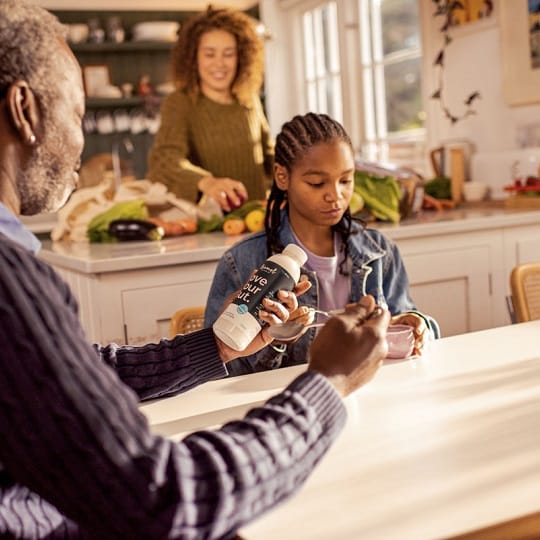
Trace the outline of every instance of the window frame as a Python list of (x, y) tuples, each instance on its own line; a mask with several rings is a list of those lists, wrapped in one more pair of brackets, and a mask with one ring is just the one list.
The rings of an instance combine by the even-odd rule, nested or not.
[[(365, 22), (361, 17), (362, 11), (369, 0), (281, 0), (280, 4), (293, 18), (293, 25), (297, 32), (295, 40), (292, 45), (295, 50), (293, 54), (294, 69), (296, 73), (296, 88), (301, 89), (298, 103), (300, 110), (307, 111), (308, 101), (306, 90), (305, 69), (305, 57), (302, 22), (304, 13), (321, 7), (333, 1), (336, 5), (338, 26), (339, 64), (343, 117), (342, 123), (350, 135), (355, 145), (355, 151), (368, 159), (386, 161), (388, 156), (385, 146), (410, 141), (411, 145), (424, 144), (423, 153), (426, 154), (427, 132), (426, 127), (404, 131), (388, 132), (385, 125), (381, 125), (382, 120), (386, 121), (386, 109), (375, 116), (373, 110), (366, 107), (366, 100), (369, 89), (364, 83), (364, 64), (363, 57), (367, 45), (362, 27)], [(384, 88), (384, 66), (411, 58), (419, 58), (422, 71), (421, 93), (424, 111), (426, 107), (424, 90), (425, 62), (423, 56), (422, 19), (419, 5), (419, 36), (417, 52), (401, 51), (388, 54), (377, 68)], [(363, 119), (374, 116), (379, 125), (374, 133), (369, 133), (369, 127)], [(380, 107), (385, 105), (384, 94), (375, 106)], [(376, 152), (369, 151), (369, 146), (378, 148)], [(422, 162), (427, 158), (424, 154), (420, 160)]]

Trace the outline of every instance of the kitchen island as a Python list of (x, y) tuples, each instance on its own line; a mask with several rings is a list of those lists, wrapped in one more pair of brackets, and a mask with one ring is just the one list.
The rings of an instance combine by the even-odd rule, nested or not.
[[(297, 540), (427, 540), (452, 537), (496, 525), (490, 535), (469, 538), (540, 538), (540, 515), (523, 517), (540, 512), (540, 432), (537, 425), (540, 412), (540, 350), (538, 344), (540, 320), (446, 338), (433, 342), (423, 357), (401, 361), (386, 361), (372, 381), (345, 399), (348, 416), (344, 431), (297, 495), (241, 531), (241, 536), (247, 540), (269, 540), (293, 538)], [(187, 393), (140, 405), (153, 431), (176, 441), (194, 430), (216, 427), (228, 421), (240, 419), (247, 411), (282, 390), (305, 367), (294, 367), (210, 382)], [(518, 531), (520, 526), (526, 527), (528, 535)]]
[[(420, 309), (435, 316), (446, 336), (503, 325), (509, 322), (506, 300), (509, 274), (514, 264), (540, 259), (540, 210), (506, 208), (499, 204), (485, 204), (438, 212), (424, 212), (397, 225), (376, 224), (385, 234), (396, 242), (403, 256), (411, 284), (411, 295)], [(206, 299), (216, 265), (223, 252), (241, 237), (228, 237), (220, 232), (167, 239), (157, 242), (135, 242), (112, 244), (58, 243), (45, 240), (39, 256), (56, 268), (71, 286), (79, 300), (82, 322), (90, 340), (102, 343), (112, 342), (138, 344), (168, 336), (170, 316), (179, 308), (206, 304)]]

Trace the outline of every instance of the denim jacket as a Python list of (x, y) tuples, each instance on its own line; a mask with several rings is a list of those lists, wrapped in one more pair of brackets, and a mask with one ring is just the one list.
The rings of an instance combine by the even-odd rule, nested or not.
[[(434, 319), (418, 312), (409, 295), (408, 279), (404, 265), (396, 245), (377, 230), (363, 227), (353, 222), (353, 233), (349, 238), (349, 257), (348, 266), (350, 282), (350, 302), (355, 302), (368, 293), (374, 297), (377, 303), (382, 305), (386, 304), (392, 315), (408, 312), (416, 313), (423, 317), (436, 338), (440, 337), (438, 325)], [(236, 244), (224, 253), (218, 264), (207, 301), (205, 315), (205, 326), (209, 327), (215, 322), (227, 298), (247, 281), (252, 271), (260, 266), (267, 259), (266, 232), (261, 232), (252, 235)], [(238, 375), (300, 364), (307, 361), (308, 349), (316, 334), (316, 328), (311, 328), (297, 342), (288, 345), (270, 346), (256, 354), (234, 360), (227, 365), (230, 375)], [(315, 272), (303, 268), (302, 273), (307, 275), (312, 285), (308, 291), (298, 298), (299, 305), (318, 306), (318, 284)], [(284, 246), (295, 241), (287, 218), (284, 214), (280, 231), (280, 240)]]

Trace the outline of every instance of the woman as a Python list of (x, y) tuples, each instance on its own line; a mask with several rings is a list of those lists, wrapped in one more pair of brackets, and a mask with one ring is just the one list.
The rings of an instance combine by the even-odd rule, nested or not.
[[(367, 294), (373, 295), (380, 306), (387, 306), (392, 316), (392, 323), (409, 325), (414, 328), (416, 354), (420, 354), (427, 340), (440, 334), (436, 320), (417, 311), (410, 297), (407, 275), (397, 247), (380, 232), (352, 220), (349, 209), (354, 183), (354, 154), (350, 139), (342, 126), (327, 115), (309, 113), (303, 116), (296, 116), (284, 125), (276, 140), (274, 180), (267, 207), (265, 230), (237, 243), (224, 254), (218, 265), (208, 297), (205, 313), (205, 326), (210, 326), (217, 319), (224, 301), (247, 280), (253, 268), (257, 267), (271, 254), (281, 252), (286, 244), (297, 243), (309, 256), (303, 271), (313, 285), (300, 300), (299, 318), (306, 315), (306, 305), (327, 311), (343, 307)], [(312, 328), (293, 345), (269, 346), (253, 356), (236, 359), (229, 365), (229, 374), (237, 375), (305, 362), (307, 351), (316, 334), (316, 329)]]
[(173, 52), (173, 66), (177, 89), (164, 100), (161, 111), (161, 125), (149, 155), (149, 179), (163, 183), (178, 196), (196, 202), (202, 194), (215, 200), (226, 213), (247, 199), (263, 199), (269, 183), (273, 158), (273, 143), (259, 97), (263, 76), (263, 47), (251, 18), (243, 13), (225, 9), (215, 10), (209, 7), (207, 11), (194, 17), (183, 24)]

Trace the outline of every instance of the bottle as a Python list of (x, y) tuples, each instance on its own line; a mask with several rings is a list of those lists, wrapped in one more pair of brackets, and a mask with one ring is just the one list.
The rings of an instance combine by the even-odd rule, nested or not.
[(259, 310), (264, 309), (261, 301), (265, 298), (274, 299), (278, 290), (292, 290), (300, 278), (300, 269), (307, 259), (306, 253), (298, 246), (294, 244), (288, 244), (281, 253), (270, 256), (250, 277), (248, 281), (242, 288), (235, 299), (229, 304), (213, 325), (214, 334), (228, 346), (238, 351), (244, 350), (266, 324), (258, 316)]

